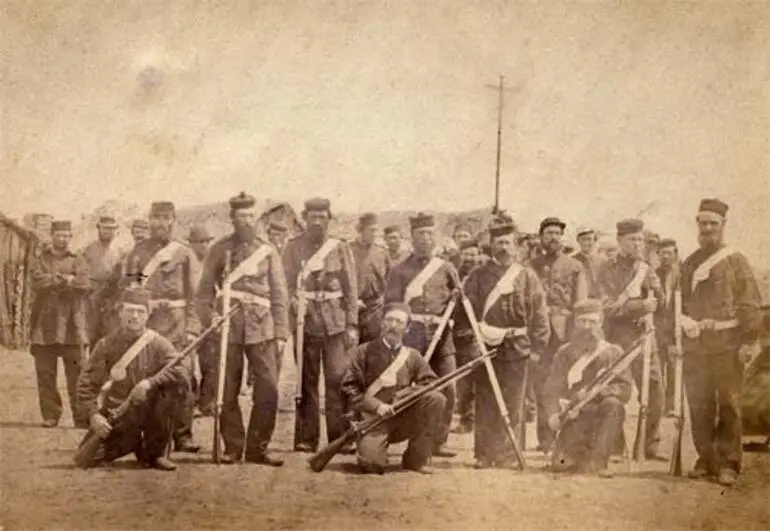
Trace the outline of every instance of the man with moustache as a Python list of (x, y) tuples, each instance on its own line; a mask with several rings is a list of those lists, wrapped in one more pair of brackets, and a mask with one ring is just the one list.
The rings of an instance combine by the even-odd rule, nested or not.
[[(527, 385), (528, 361), (532, 354), (543, 352), (549, 341), (550, 329), (545, 293), (535, 273), (516, 261), (516, 226), (508, 215), (499, 215), (489, 226), (493, 257), (487, 263), (471, 271), (463, 285), (463, 292), (470, 300), (484, 342), (488, 349), (497, 348), (497, 355), (492, 361), (514, 429), (520, 433)], [(475, 410), (476, 421), (474, 447), (475, 468), (481, 469), (493, 467), (510, 468), (516, 466), (502, 416), (498, 408), (487, 371), (477, 370), (473, 376), (476, 391)]]
[[(461, 366), (467, 363), (477, 356), (477, 352), (474, 337), (463, 308), (459, 305), (455, 311), (454, 317), (453, 338), (455, 344), (457, 365)], [(475, 388), (471, 378), (463, 378), (456, 383), (457, 394), (456, 412), (459, 418), (458, 424), (452, 429), (452, 433), (468, 433), (473, 430), (474, 422), (474, 404)], [(458, 272), (460, 281), (464, 281), (468, 274), (480, 264), (480, 248), (477, 240), (472, 239), (464, 242), (460, 245), (459, 254), (460, 258)]]
[(570, 404), (585, 399), (589, 386), (602, 372), (607, 370), (623, 356), (622, 348), (604, 341), (602, 330), (602, 302), (594, 299), (586, 299), (575, 304), (573, 309), (575, 324), (571, 340), (557, 351), (551, 371), (546, 382), (546, 407), (549, 425), (558, 435), (552, 457), (551, 469), (556, 472), (583, 472), (594, 473), (603, 478), (610, 478), (613, 474), (608, 468), (611, 451), (614, 443), (622, 429), (625, 413), (625, 405), (630, 399), (632, 388), (632, 377), (628, 368), (621, 372), (592, 400), (581, 409), (574, 418), (567, 419), (563, 426), (560, 416), (560, 401), (565, 400)]
[[(151, 204), (149, 218), (149, 237), (141, 241), (125, 256), (125, 268), (117, 267), (103, 295), (107, 301), (115, 301), (120, 293), (128, 287), (143, 287), (150, 292), (150, 314), (148, 320), (148, 327), (164, 336), (180, 351), (200, 334), (200, 323), (195, 307), (195, 282), (198, 277), (197, 260), (190, 248), (180, 241), (174, 240), (171, 236), (176, 219), (176, 211), (173, 202), (159, 201)], [(196, 453), (201, 448), (193, 442), (192, 428), (193, 410), (196, 399), (189, 386), (178, 399), (177, 410), (174, 420), (174, 449), (181, 452)], [(189, 358), (183, 362), (190, 371)]]
[(84, 260), (69, 249), (69, 243), (72, 238), (72, 227), (70, 221), (52, 221), (51, 226), (51, 245), (43, 250), (40, 256), (33, 257), (30, 266), (30, 280), (34, 298), (31, 314), (31, 353), (34, 359), (40, 412), (43, 419), (42, 426), (48, 428), (57, 427), (62, 414), (62, 400), (57, 388), (58, 358), (62, 358), (65, 373), (70, 404), (74, 425), (80, 429), (86, 426), (76, 409), (76, 385), (88, 338), (86, 318), (87, 293), (89, 289), (88, 269)]
[(376, 215), (372, 213), (364, 213), (359, 219), (357, 227), (358, 238), (350, 244), (357, 274), (359, 318), (358, 316), (360, 342), (367, 342), (379, 337), (382, 317), (383, 297), (386, 281), (390, 266), (387, 250), (376, 242), (379, 229), (378, 221)]
[(586, 274), (580, 262), (564, 254), (562, 240), (566, 224), (558, 218), (548, 217), (541, 222), (539, 229), (542, 252), (532, 259), (531, 266), (538, 276), (545, 290), (551, 328), (551, 332), (548, 347), (540, 355), (540, 359), (533, 366), (533, 387), (537, 400), (537, 420), (538, 450), (545, 452), (551, 447), (555, 433), (548, 427), (548, 418), (545, 409), (545, 384), (555, 352), (569, 340), (572, 326), (572, 309), (575, 303), (586, 298), (588, 293)]
[(714, 477), (724, 486), (732, 486), (737, 482), (742, 464), (742, 430), (740, 398), (744, 375), (744, 362), (759, 354), (758, 336), (762, 325), (761, 299), (755, 278), (745, 257), (725, 244), (724, 237), (728, 206), (718, 199), (702, 199), (697, 216), (699, 248), (686, 259), (681, 267), (683, 348), (684, 352), (684, 379), (689, 406), (693, 438), (698, 458), (689, 476), (694, 479)]
[[(255, 197), (242, 192), (229, 200), (233, 233), (218, 241), (212, 246), (206, 259), (196, 299), (198, 312), (205, 326), (218, 317), (220, 293), (225, 281), (231, 285), (231, 298), (240, 305), (231, 319), (227, 354), (221, 429), (224, 445), (224, 455), (219, 457), (222, 463), (231, 464), (243, 459), (247, 462), (276, 467), (283, 466), (283, 461), (268, 455), (268, 448), (275, 426), (278, 404), (278, 357), (282, 352), (289, 332), (287, 283), (280, 256), (274, 247), (256, 236), (258, 216)], [(248, 368), (253, 378), (251, 415), (247, 429), (244, 433), (242, 414), (238, 400), (244, 366), (244, 354), (248, 361)], [(211, 361), (211, 381), (217, 381), (218, 359)], [(228, 252), (230, 263), (226, 263)]]
[[(410, 316), (409, 305), (402, 303), (389, 303), (384, 307), (380, 337), (353, 348), (350, 353), (351, 362), (347, 368), (341, 382), (341, 388), (353, 409), (365, 417), (377, 416), (388, 417), (394, 414), (392, 404), (414, 392), (416, 387), (426, 385), (435, 380), (436, 375), (418, 352), (403, 343)], [(431, 475), (433, 470), (428, 466), (436, 430), (440, 428), (446, 400), (442, 393), (434, 391), (424, 395), (411, 407), (402, 413), (363, 435), (357, 442), (358, 463), (362, 473), (383, 474), (388, 461), (388, 446), (393, 443), (408, 441), (408, 446), (402, 458), (403, 469)]]
[(100, 308), (98, 296), (99, 292), (109, 279), (117, 265), (125, 253), (115, 240), (118, 228), (118, 224), (113, 216), (104, 215), (99, 218), (96, 225), (98, 236), (97, 240), (89, 244), (83, 249), (82, 254), (87, 266), (90, 283), (90, 292), (88, 308), (88, 326), (90, 350), (94, 347), (96, 342), (108, 332), (108, 320), (110, 316), (109, 308)]
[[(660, 281), (651, 266), (644, 261), (645, 251), (644, 223), (637, 219), (625, 219), (617, 223), (617, 238), (619, 250), (616, 258), (604, 264), (597, 277), (604, 309), (604, 330), (607, 341), (619, 346), (625, 351), (645, 334), (644, 320), (645, 316), (656, 312), (661, 295)], [(668, 459), (659, 453), (659, 430), (664, 402), (660, 361), (656, 351), (650, 357), (650, 378), (648, 412), (646, 432), (647, 440), (642, 442), (647, 459), (664, 461)], [(638, 391), (642, 389), (643, 367), (643, 356), (638, 356), (630, 368)]]
[(655, 316), (656, 339), (662, 367), (665, 396), (665, 402), (664, 411), (673, 414), (674, 406), (674, 354), (676, 354), (674, 293), (679, 287), (680, 266), (676, 241), (672, 239), (664, 238), (658, 244), (660, 265), (655, 271), (661, 282), (661, 298)]
[(400, 263), (409, 256), (409, 252), (403, 246), (401, 230), (399, 226), (395, 225), (391, 225), (384, 228), (384, 236), (389, 260), (392, 267)]
[[(417, 350), (424, 356), (449, 302), (460, 285), (456, 270), (449, 262), (435, 255), (436, 241), (434, 216), (419, 213), (410, 220), (413, 251), (408, 258), (391, 270), (385, 293), (385, 303), (400, 302), (408, 304), (412, 313), (410, 327), (404, 339), (404, 344)], [(456, 369), (455, 348), (448, 325), (444, 330), (430, 361), (431, 368), (440, 377)], [(448, 438), (454, 411), (456, 392), (454, 385), (449, 385), (442, 391), (447, 400), (440, 428), (436, 434), (432, 455), (440, 457), (454, 457), (456, 454), (447, 450), (444, 446)]]
[[(348, 361), (346, 349), (358, 345), (358, 290), (355, 266), (349, 245), (344, 241), (329, 234), (329, 226), (332, 216), (330, 201), (324, 198), (314, 198), (306, 201), (302, 216), (308, 229), (288, 241), (282, 257), (287, 279), (289, 294), (292, 301), (292, 330), (296, 331), (297, 296), (301, 294), (307, 302), (307, 310), (304, 319), (304, 352), (297, 352), (295, 356), (303, 356), (302, 399), (295, 421), (294, 450), (302, 452), (316, 452), (320, 437), (319, 406), (319, 378), (322, 363), (325, 381), (325, 414), (328, 440), (333, 441), (342, 435), (346, 429), (345, 406), (340, 389), (340, 382)], [(297, 285), (301, 272), (302, 284)]]
[(577, 229), (577, 242), (581, 250), (572, 256), (583, 265), (586, 277), (588, 297), (598, 299), (600, 295), (596, 279), (598, 272), (602, 265), (607, 260), (598, 252), (597, 245), (597, 235), (594, 229), (585, 227)]

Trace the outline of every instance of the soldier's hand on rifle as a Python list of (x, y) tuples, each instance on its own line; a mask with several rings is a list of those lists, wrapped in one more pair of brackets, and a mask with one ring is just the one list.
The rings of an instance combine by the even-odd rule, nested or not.
[(381, 417), (386, 417), (391, 416), (395, 414), (393, 407), (389, 404), (385, 403), (382, 403), (377, 406), (376, 414)]
[(211, 315), (211, 323), (214, 324), (220, 322), (222, 319), (222, 317), (218, 312), (214, 311)]
[(282, 339), (278, 338), (280, 339), (276, 339), (276, 344), (277, 350), (279, 354), (282, 354), (286, 344), (286, 339)]
[(185, 336), (186, 340), (186, 344), (189, 345), (193, 343), (197, 338), (198, 337), (196, 333), (190, 332), (186, 332)]
[(548, 419), (547, 423), (549, 427), (552, 431), (557, 432), (561, 429), (561, 422), (558, 414), (552, 414)]
[(136, 403), (144, 403), (147, 399), (147, 395), (151, 388), (151, 385), (148, 379), (143, 379), (135, 385), (130, 394), (130, 398), (131, 402)]
[(91, 416), (89, 420), (91, 429), (102, 439), (106, 438), (111, 431), (112, 427), (107, 420), (103, 415), (97, 413)]
[(761, 353), (761, 348), (758, 340), (750, 343), (741, 345), (739, 349), (739, 355), (740, 359), (744, 365), (747, 365), (753, 360)]
[(351, 325), (346, 327), (345, 336), (345, 342), (347, 347), (351, 348), (357, 345), (359, 340), (358, 331), (356, 327)]
[(643, 301), (643, 306), (645, 313), (653, 313), (657, 310), (658, 302), (656, 298), (648, 298)]

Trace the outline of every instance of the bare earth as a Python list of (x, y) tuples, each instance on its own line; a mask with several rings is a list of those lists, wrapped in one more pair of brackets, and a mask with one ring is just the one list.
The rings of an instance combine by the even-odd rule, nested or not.
[[(615, 464), (619, 476), (609, 481), (586, 476), (558, 477), (541, 470), (545, 462), (539, 454), (526, 452), (532, 472), (472, 471), (471, 435), (453, 436), (449, 445), (462, 453), (454, 460), (434, 460), (438, 475), (428, 478), (396, 469), (382, 477), (361, 477), (352, 472), (353, 457), (337, 457), (321, 475), (306, 469), (306, 455), (291, 453), (292, 421), (291, 392), (294, 367), (287, 361), (282, 376), (282, 405), (273, 446), (288, 462), (281, 470), (249, 465), (215, 467), (206, 452), (196, 456), (176, 455), (181, 466), (175, 474), (139, 469), (129, 457), (108, 468), (89, 471), (74, 470), (70, 465), (72, 452), (83, 432), (72, 429), (66, 411), (60, 429), (40, 429), (31, 356), (18, 352), (0, 353), (0, 386), (5, 406), (0, 413), (2, 456), (2, 509), (0, 529), (389, 529), (597, 529), (770, 529), (770, 455), (747, 454), (741, 485), (727, 492), (716, 484), (668, 478), (666, 463), (645, 464), (629, 473), (624, 463)], [(211, 419), (198, 419), (195, 427), (197, 440), (210, 449)], [(687, 436), (685, 465), (692, 463), (692, 449)], [(665, 420), (667, 441), (672, 436), (672, 422)], [(630, 418), (626, 430), (631, 435), (634, 421)], [(401, 446), (392, 451), (395, 458)]]

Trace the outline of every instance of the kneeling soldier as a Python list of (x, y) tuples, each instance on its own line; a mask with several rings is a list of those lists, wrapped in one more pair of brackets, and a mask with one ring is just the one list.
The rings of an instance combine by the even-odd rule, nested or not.
[[(353, 409), (364, 416), (391, 416), (394, 412), (391, 404), (413, 392), (415, 386), (423, 385), (435, 380), (436, 376), (417, 350), (404, 346), (403, 339), (409, 322), (410, 312), (408, 305), (401, 303), (391, 303), (385, 306), (380, 338), (349, 350), (351, 362), (343, 377), (341, 387)], [(402, 466), (406, 469), (430, 475), (431, 471), (426, 465), (430, 458), (435, 434), (439, 428), (446, 403), (444, 395), (438, 391), (427, 394), (410, 408), (364, 435), (357, 443), (359, 465), (364, 473), (384, 473), (387, 462), (388, 444), (409, 440), (408, 447), (402, 458)]]
[[(181, 363), (168, 370), (160, 370), (178, 354), (170, 341), (147, 327), (150, 303), (149, 293), (141, 289), (132, 289), (123, 293), (119, 310), (120, 328), (102, 339), (97, 343), (77, 383), (77, 402), (82, 415), (89, 419), (90, 429), (84, 441), (96, 434), (103, 440), (92, 460), (92, 465), (112, 461), (133, 452), (139, 461), (150, 467), (165, 470), (174, 470), (177, 466), (169, 459), (163, 457), (172, 429), (172, 418), (179, 395), (189, 384), (189, 372)], [(133, 404), (116, 425), (110, 425), (106, 415), (129, 399)], [(99, 403), (100, 390), (107, 382), (112, 382), (103, 402)]]
[(559, 472), (593, 472), (604, 478), (612, 476), (608, 466), (611, 450), (624, 421), (625, 407), (631, 396), (632, 380), (630, 369), (623, 370), (600, 391), (598, 395), (562, 426), (559, 403), (563, 399), (573, 403), (584, 399), (589, 391), (588, 386), (600, 374), (612, 366), (623, 354), (622, 348), (602, 340), (602, 307), (599, 300), (587, 299), (575, 304), (573, 309), (575, 327), (571, 341), (557, 351), (552, 370), (546, 382), (546, 409), (550, 429), (559, 432), (552, 457), (552, 470)]

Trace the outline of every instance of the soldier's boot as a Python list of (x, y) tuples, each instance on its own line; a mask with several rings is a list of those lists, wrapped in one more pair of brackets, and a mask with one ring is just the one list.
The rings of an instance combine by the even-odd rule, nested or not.
[(158, 457), (154, 459), (151, 459), (148, 463), (150, 467), (158, 470), (167, 471), (173, 471), (177, 469), (177, 465), (170, 459), (166, 457)]

